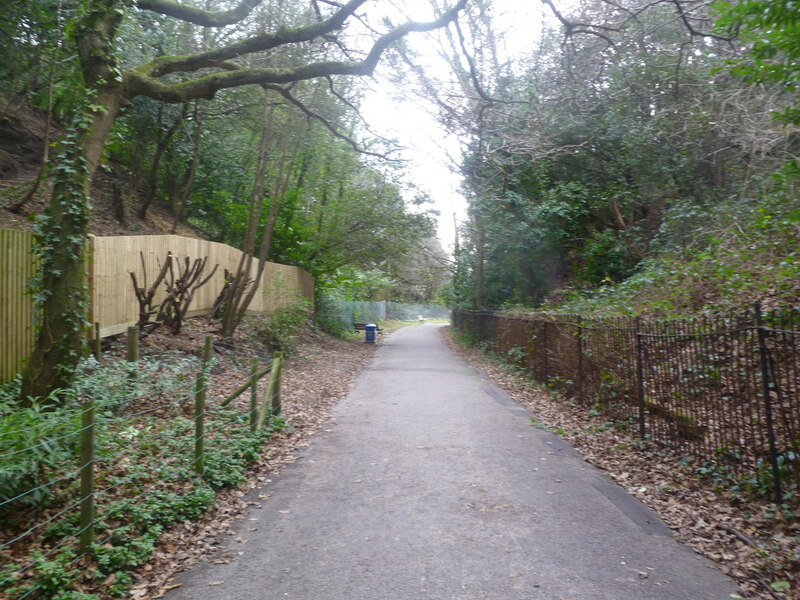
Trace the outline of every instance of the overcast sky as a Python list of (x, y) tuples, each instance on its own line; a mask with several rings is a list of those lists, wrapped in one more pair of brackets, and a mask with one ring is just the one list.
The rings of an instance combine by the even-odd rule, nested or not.
[[(362, 114), (375, 133), (384, 137), (397, 139), (405, 149), (402, 157), (408, 161), (409, 179), (430, 195), (435, 209), (439, 211), (438, 236), (447, 251), (452, 251), (455, 235), (453, 215), (461, 222), (465, 217), (467, 204), (460, 192), (461, 177), (453, 171), (460, 159), (460, 141), (455, 137), (448, 134), (421, 102), (412, 95), (405, 95), (382, 75), (386, 67), (382, 66), (378, 71), (362, 104)], [(532, 0), (493, 0), (492, 8), (496, 21), (498, 38), (503, 40), (502, 55), (515, 56), (529, 52), (539, 35), (542, 15), (541, 4)], [(429, 34), (410, 34), (408, 44), (421, 55), (427, 72), (444, 80), (448, 66), (435, 52)], [(402, 11), (413, 19), (426, 20), (430, 18), (430, 3), (426, 0), (408, 0), (402, 3)], [(400, 22), (402, 18), (395, 14), (391, 16), (394, 22)]]

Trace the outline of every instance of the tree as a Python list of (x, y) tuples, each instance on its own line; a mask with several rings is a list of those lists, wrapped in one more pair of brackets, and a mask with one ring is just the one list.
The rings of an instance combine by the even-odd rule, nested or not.
[(800, 7), (796, 3), (780, 0), (752, 1), (731, 3), (720, 2), (717, 7), (720, 13), (717, 22), (718, 29), (731, 36), (738, 36), (749, 45), (749, 52), (740, 60), (732, 62), (732, 72), (752, 83), (777, 82), (791, 94), (791, 99), (786, 99), (789, 106), (779, 113), (782, 118), (796, 125), (800, 124), (800, 98), (796, 95), (800, 85)]
[[(769, 109), (775, 106), (774, 90), (743, 85), (720, 66), (738, 58), (738, 49), (712, 27), (711, 15), (702, 2), (676, 0), (643, 4), (631, 2), (583, 2), (562, 14), (554, 2), (545, 1), (560, 31), (546, 30), (537, 49), (511, 66), (491, 54), (492, 18), (473, 17), (451, 44), (461, 59), (450, 59), (458, 76), (439, 93), (440, 119), (469, 140), (462, 168), (471, 217), (460, 243), (455, 291), (461, 306), (500, 306), (507, 303), (536, 305), (558, 286), (590, 287), (627, 278), (667, 240), (662, 227), (671, 214), (705, 214), (716, 204), (734, 196), (758, 174), (783, 161), (791, 150), (791, 135), (770, 122)], [(426, 94), (444, 88), (422, 81)], [(443, 102), (449, 92), (459, 102)], [(685, 236), (685, 243), (694, 243), (698, 237)]]
[[(366, 50), (347, 46), (346, 26), (357, 27), (364, 17), (356, 13), (367, 5), (367, 0), (352, 0), (344, 4), (330, 3), (326, 13), (315, 0), (299, 24), (251, 22), (247, 19), (256, 13), (263, 0), (242, 0), (236, 7), (215, 11), (166, 0), (137, 0), (135, 9), (125, 0), (85, 0), (70, 32), (78, 53), (85, 101), (55, 160), (53, 196), (49, 212), (40, 229), (39, 248), (43, 267), (38, 296), (42, 316), (35, 347), (23, 376), (22, 394), (29, 397), (41, 397), (68, 383), (74, 366), (80, 358), (85, 330), (86, 289), (84, 280), (85, 236), (89, 209), (88, 186), (103, 154), (110, 129), (126, 104), (140, 95), (171, 104), (212, 98), (220, 91), (247, 85), (289, 85), (295, 82), (331, 76), (364, 76), (372, 73), (387, 48), (410, 33), (435, 30), (452, 21), (468, 2), (461, 0), (430, 22), (409, 21), (378, 34)], [(117, 55), (123, 19), (137, 19), (136, 9), (199, 28), (238, 27), (237, 31), (218, 44), (190, 54), (151, 56), (131, 66), (121, 64)], [(310, 59), (297, 49), (311, 46), (319, 49)], [(295, 52), (301, 56), (300, 62), (292, 62)]]

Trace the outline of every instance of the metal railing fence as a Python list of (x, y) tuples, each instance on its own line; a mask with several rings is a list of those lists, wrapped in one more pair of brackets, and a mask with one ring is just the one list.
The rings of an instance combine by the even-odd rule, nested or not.
[(493, 311), (453, 311), (453, 327), (476, 342), (488, 343), (493, 350), (516, 363), (537, 381), (559, 391), (572, 400), (621, 421), (628, 421), (637, 436), (714, 469), (717, 477), (766, 493), (781, 503), (800, 482), (800, 313), (795, 309), (763, 311), (758, 305), (739, 314), (666, 321), (644, 321), (638, 318), (587, 318), (572, 314), (505, 314)]

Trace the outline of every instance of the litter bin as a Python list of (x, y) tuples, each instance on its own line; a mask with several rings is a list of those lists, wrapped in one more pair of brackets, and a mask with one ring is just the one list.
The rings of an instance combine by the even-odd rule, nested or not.
[(368, 343), (372, 343), (372, 344), (376, 343), (377, 329), (377, 325), (372, 323), (365, 324), (365, 342)]

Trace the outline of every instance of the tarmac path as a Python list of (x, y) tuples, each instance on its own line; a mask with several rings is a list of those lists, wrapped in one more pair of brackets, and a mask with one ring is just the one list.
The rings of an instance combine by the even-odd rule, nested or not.
[(409, 326), (387, 337), (347, 398), (335, 407), (332, 426), (314, 437), (299, 459), (260, 492), (271, 496), (236, 527), (245, 543), (226, 538), (235, 560), (228, 564), (201, 564), (176, 579), (182, 585), (166, 594), (166, 600), (479, 600), (724, 600), (737, 590), (735, 584), (699, 555), (676, 542), (658, 517), (587, 463), (557, 436), (533, 427), (527, 412), (449, 350), (440, 339), (437, 325)]

